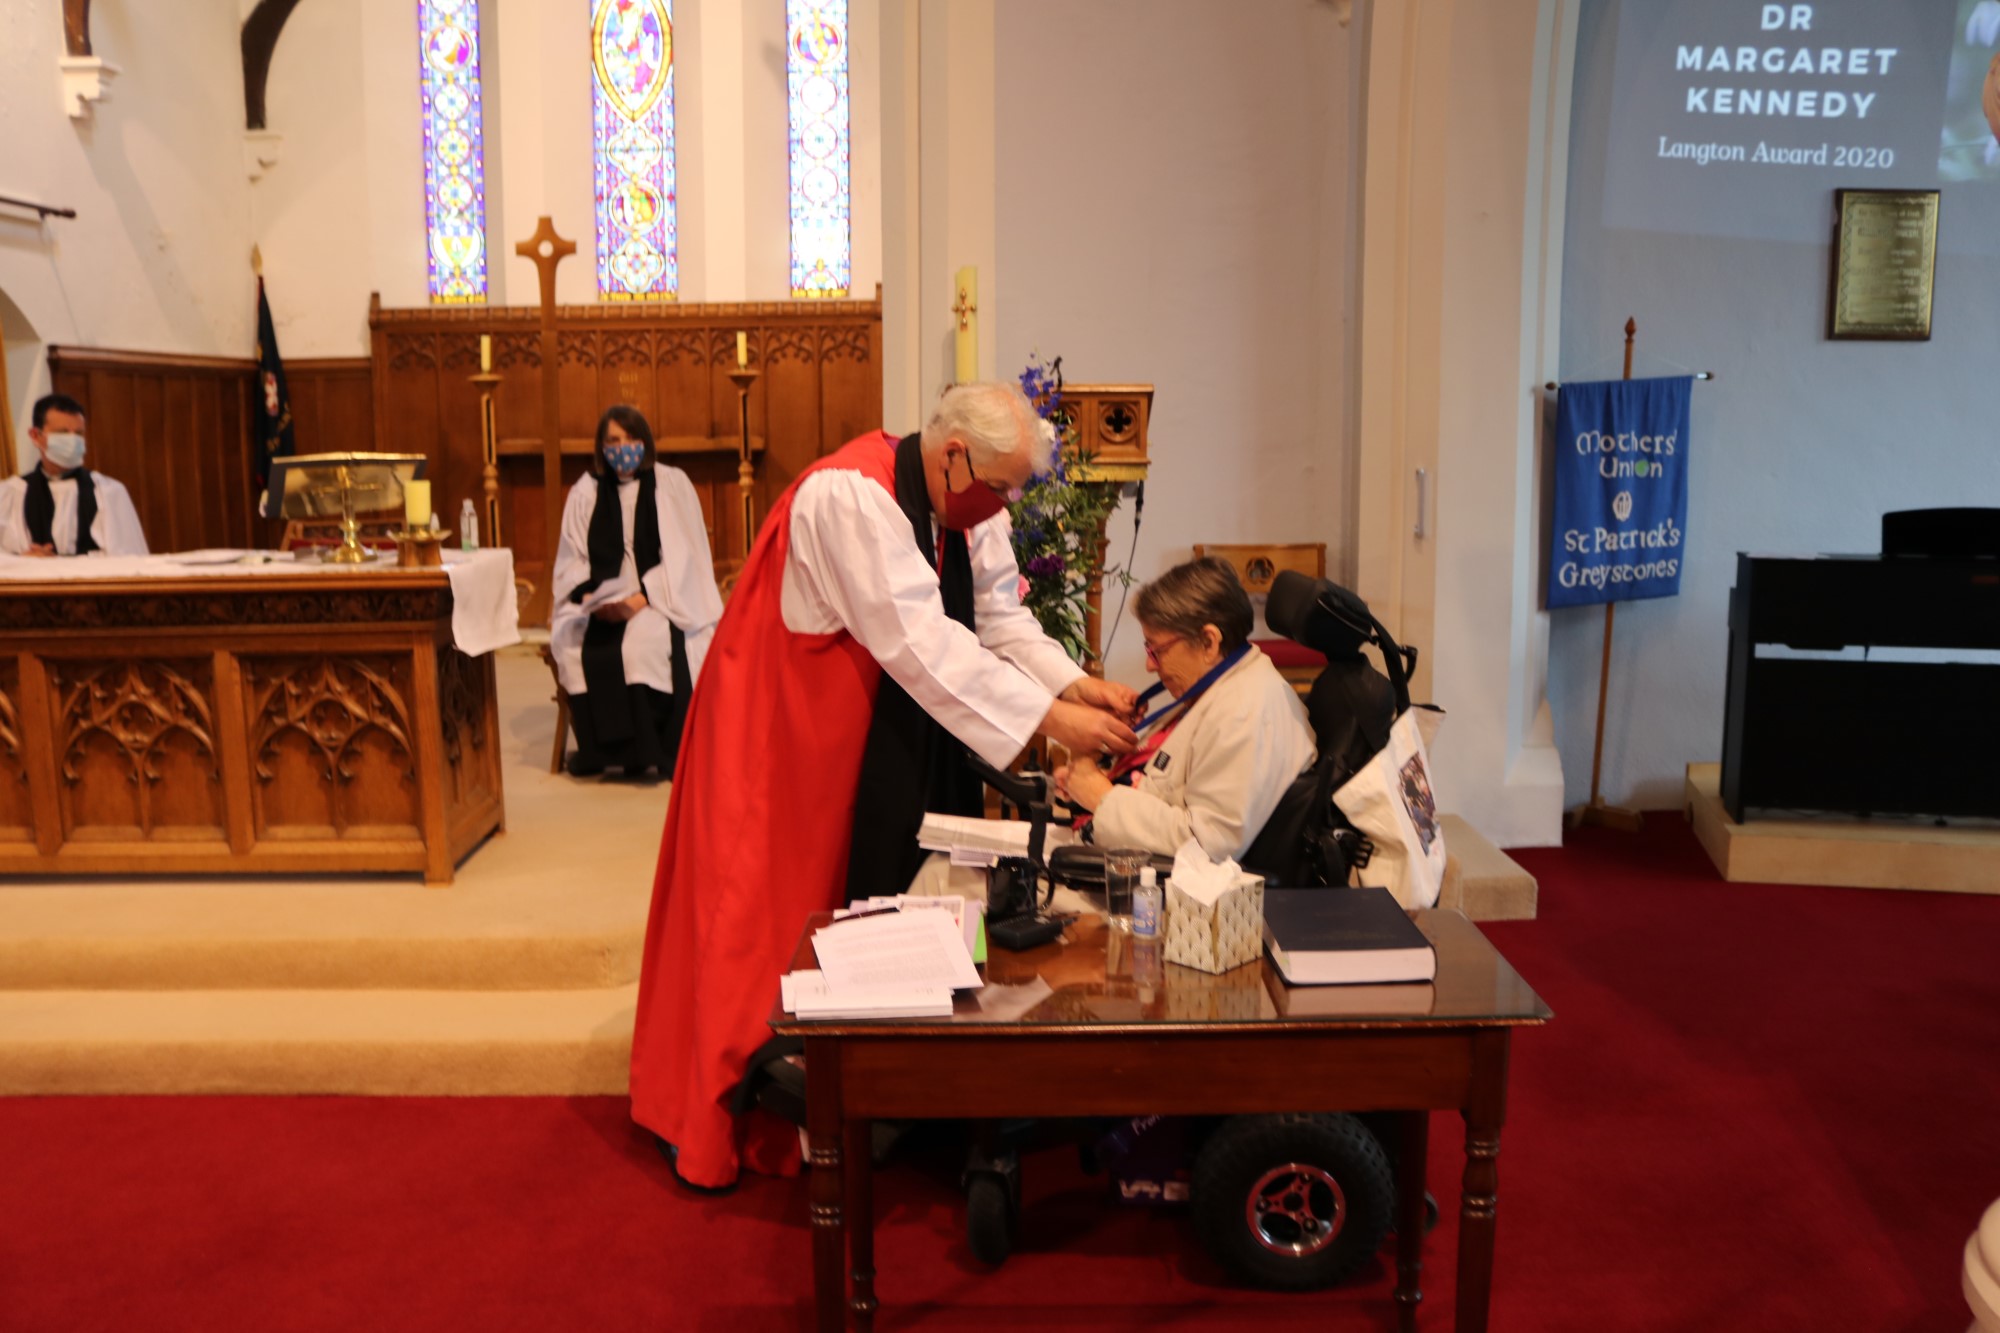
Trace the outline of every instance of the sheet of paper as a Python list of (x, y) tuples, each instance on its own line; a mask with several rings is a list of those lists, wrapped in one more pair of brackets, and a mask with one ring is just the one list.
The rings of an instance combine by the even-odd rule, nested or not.
[(833, 990), (917, 990), (927, 987), (976, 988), (982, 984), (960, 929), (948, 911), (899, 911), (836, 922), (815, 932), (814, 949), (821, 969)]
[(830, 988), (820, 970), (801, 970), (781, 978), (781, 1002), (784, 1008), (800, 1019), (916, 1017), (948, 1017), (954, 1009), (950, 990), (939, 987), (912, 990), (843, 992)]

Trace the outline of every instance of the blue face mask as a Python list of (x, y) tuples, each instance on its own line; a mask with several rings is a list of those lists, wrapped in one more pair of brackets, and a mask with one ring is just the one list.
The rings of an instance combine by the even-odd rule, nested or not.
[(644, 459), (644, 446), (636, 442), (606, 444), (603, 453), (606, 461), (620, 477), (628, 477), (636, 474)]

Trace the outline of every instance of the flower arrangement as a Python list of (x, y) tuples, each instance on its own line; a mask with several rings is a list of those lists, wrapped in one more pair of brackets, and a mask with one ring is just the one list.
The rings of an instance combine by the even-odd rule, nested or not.
[(1009, 509), (1013, 527), (1012, 545), (1022, 576), (1022, 600), (1046, 632), (1079, 663), (1090, 665), (1086, 615), (1089, 586), (1099, 576), (1127, 577), (1122, 569), (1104, 566), (1099, 534), (1118, 501), (1118, 485), (1080, 480), (1074, 473), (1089, 463), (1089, 455), (1075, 447), (1073, 428), (1062, 398), (1061, 357), (1046, 365), (1036, 356), (1018, 378), (1021, 389), (1055, 431), (1060, 445), (1051, 471), (1033, 479)]

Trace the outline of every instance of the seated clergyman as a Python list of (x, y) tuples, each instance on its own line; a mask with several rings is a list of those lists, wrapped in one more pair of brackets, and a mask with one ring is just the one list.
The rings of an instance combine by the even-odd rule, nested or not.
[(579, 748), (569, 761), (572, 774), (590, 775), (615, 765), (631, 775), (652, 767), (671, 775), (687, 702), (722, 611), (699, 500), (685, 472), (657, 461), (652, 433), (645, 417), (631, 406), (617, 405), (604, 412), (597, 429), (592, 472), (572, 488), (565, 508), (552, 583), (555, 598), (550, 630), (558, 677), (570, 697)]
[(1182, 563), (1140, 590), (1134, 602), (1149, 667), (1170, 701), (1154, 710), (1153, 699), (1142, 694), (1141, 707), (1151, 711), (1139, 733), (1139, 747), (1106, 770), (1081, 760), (1056, 771), (1058, 784), (1072, 802), (1092, 811), (1091, 838), (1102, 847), (1134, 847), (1170, 856), (1191, 836), (1212, 858), (1243, 857), (1295, 778), (1316, 760), (1316, 746), (1306, 713), (1294, 690), (1265, 655), (1247, 640), (1254, 622), (1254, 609), (1231, 567), (1213, 557)]
[(65, 395), (49, 394), (35, 402), (28, 437), (37, 451), (36, 465), (23, 474), (0, 482), (0, 551), (10, 555), (46, 557), (94, 554), (145, 555), (148, 551), (142, 527), (125, 486), (86, 467), (86, 421), (81, 405)]

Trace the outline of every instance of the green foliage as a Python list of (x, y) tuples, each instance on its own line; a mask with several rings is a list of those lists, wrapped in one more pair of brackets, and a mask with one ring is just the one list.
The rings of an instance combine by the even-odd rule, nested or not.
[(1025, 586), (1022, 599), (1047, 634), (1061, 644), (1074, 660), (1088, 665), (1089, 648), (1086, 630), (1087, 597), (1091, 583), (1098, 578), (1129, 583), (1129, 573), (1105, 563), (1099, 535), (1119, 500), (1119, 483), (1078, 480), (1077, 472), (1087, 473), (1091, 455), (1077, 448), (1073, 424), (1063, 404), (1059, 357), (1054, 369), (1035, 359), (1020, 377), (1021, 386), (1042, 416), (1054, 426), (1062, 443), (1052, 470), (1032, 480), (1009, 510), (1013, 526), (1012, 544)]

